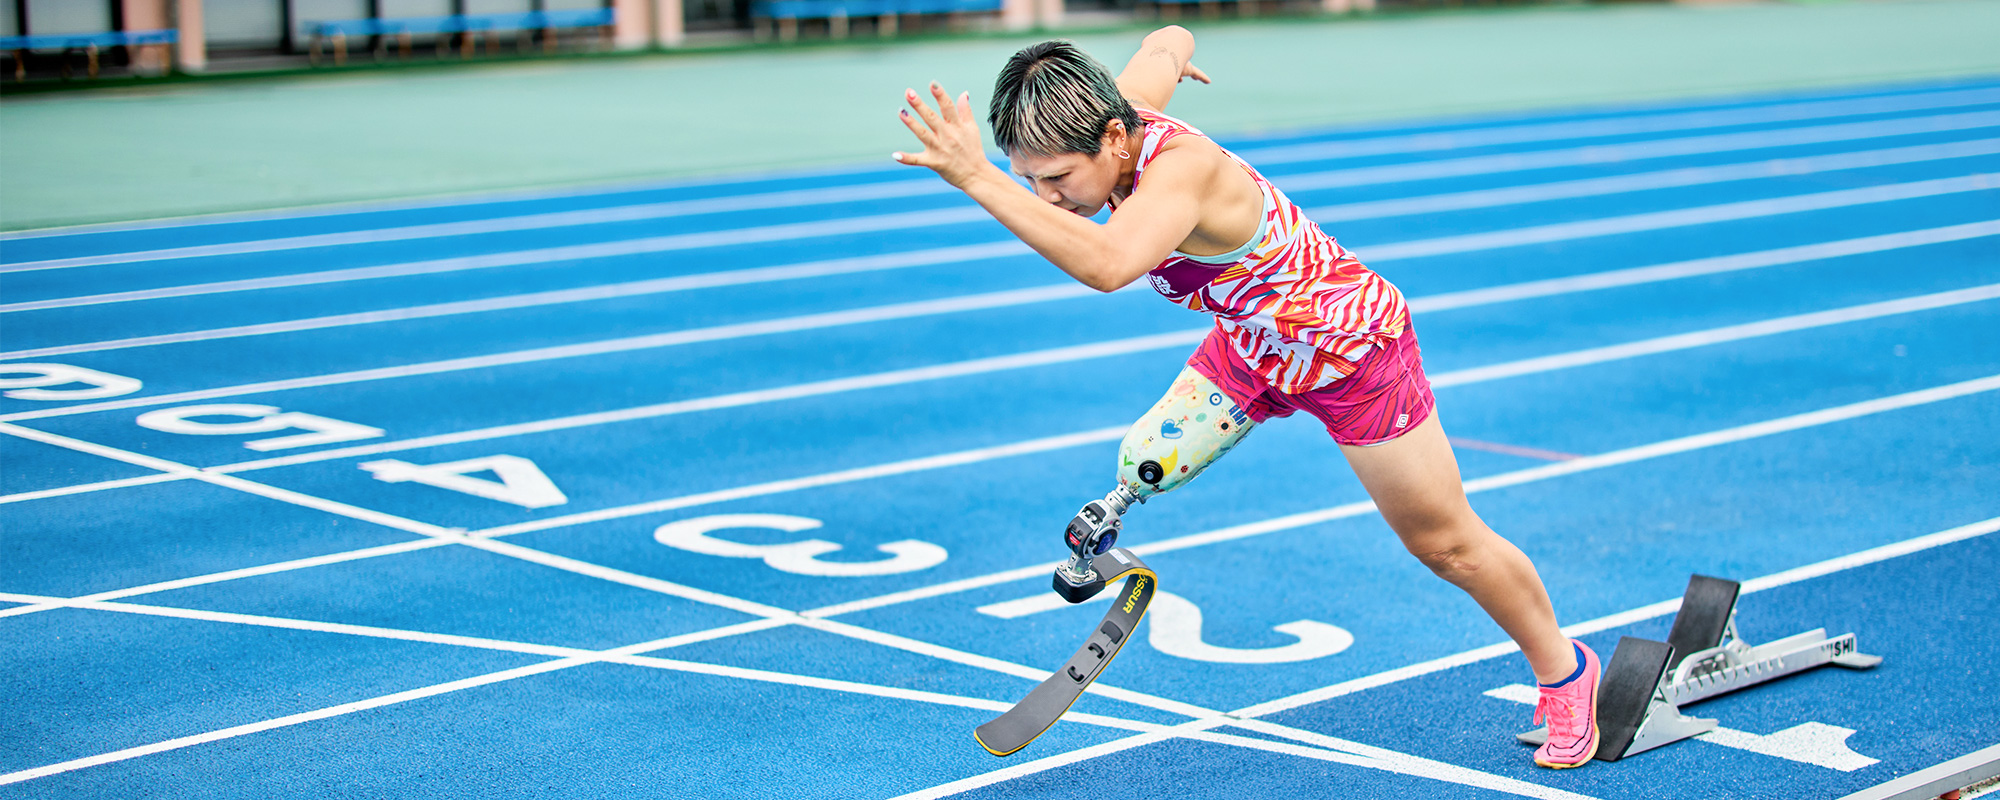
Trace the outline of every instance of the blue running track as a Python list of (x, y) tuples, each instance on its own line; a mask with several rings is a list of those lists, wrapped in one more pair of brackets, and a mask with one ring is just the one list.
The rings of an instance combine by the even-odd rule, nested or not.
[(1061, 725), (1009, 760), (989, 757), (970, 736), (1072, 651), (1102, 607), (1058, 607), (1046, 586), (1069, 514), (1111, 487), (1116, 439), (1165, 387), (1208, 322), (1138, 289), (1103, 296), (1073, 284), (928, 173), (893, 167), (210, 217), (0, 235), (0, 647), (0, 797), (1373, 798), (1835, 798), (2000, 742), (2000, 215), (2000, 79), (1447, 120), (1225, 140), (1408, 295), (1475, 509), (1534, 558), (1568, 628), (1608, 657), (1620, 635), (1663, 638), (1690, 572), (1745, 580), (1740, 628), (1760, 642), (1823, 626), (1887, 660), (1874, 671), (1817, 670), (1690, 708), (1729, 730), (1615, 762), (1560, 772), (1538, 769), (1512, 735), (1530, 726), (1525, 663), (1475, 605), (1403, 552), (1318, 426), (1302, 419), (1267, 425), (1198, 482), (1133, 511), (1124, 540), (1159, 570), (1163, 592), (1143, 633)]

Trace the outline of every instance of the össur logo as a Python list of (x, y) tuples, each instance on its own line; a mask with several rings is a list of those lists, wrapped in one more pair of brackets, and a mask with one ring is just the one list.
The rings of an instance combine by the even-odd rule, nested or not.
[(1132, 584), (1133, 588), (1123, 605), (1122, 610), (1127, 613), (1132, 612), (1136, 606), (1136, 602), (1148, 585), (1148, 579), (1143, 576), (1139, 576)]

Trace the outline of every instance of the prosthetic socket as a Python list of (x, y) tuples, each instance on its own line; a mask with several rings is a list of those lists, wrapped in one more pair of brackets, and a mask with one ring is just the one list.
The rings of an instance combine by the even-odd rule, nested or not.
[(1055, 589), (1071, 602), (1079, 602), (1095, 594), (1104, 584), (1090, 567), (1091, 559), (1111, 549), (1122, 526), (1121, 515), (1133, 505), (1155, 495), (1172, 490), (1196, 477), (1211, 463), (1234, 447), (1255, 424), (1224, 392), (1192, 368), (1185, 368), (1176, 378), (1166, 395), (1127, 432), (1119, 451), (1118, 486), (1102, 499), (1089, 502), (1076, 514), (1064, 533), (1072, 554), (1070, 561), (1056, 572)]

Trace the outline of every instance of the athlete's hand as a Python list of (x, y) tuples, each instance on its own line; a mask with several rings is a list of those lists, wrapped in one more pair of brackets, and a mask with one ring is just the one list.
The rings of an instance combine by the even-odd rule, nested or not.
[(1181, 79), (1192, 78), (1204, 84), (1208, 84), (1212, 83), (1211, 79), (1203, 71), (1196, 67), (1189, 60), (1183, 67), (1177, 83)]
[(920, 153), (897, 152), (892, 155), (898, 162), (909, 165), (928, 167), (953, 186), (961, 188), (983, 170), (993, 168), (985, 155), (977, 123), (969, 104), (969, 93), (962, 93), (955, 102), (938, 83), (932, 82), (928, 89), (938, 105), (935, 109), (912, 89), (906, 89), (906, 102), (916, 111), (914, 115), (908, 110), (899, 112), (901, 120), (925, 147)]

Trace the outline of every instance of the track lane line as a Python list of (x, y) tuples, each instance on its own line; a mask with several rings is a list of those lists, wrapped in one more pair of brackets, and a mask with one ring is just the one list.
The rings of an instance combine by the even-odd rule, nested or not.
[[(335, 448), (201, 468), (208, 473), (228, 474), (640, 420), (1092, 359), (1186, 346), (1206, 335), (1207, 328), (1191, 330), (786, 386), (399, 440)], [(1526, 375), (1989, 300), (2000, 296), (2000, 283), (1781, 317), (1440, 373), (1430, 379), (1439, 388)], [(1043, 439), (690, 495), (545, 519), (502, 530), (509, 534), (555, 523), (578, 524), (951, 466), (1114, 439), (1123, 435), (1123, 428), (1108, 428)], [(0, 496), (0, 504), (189, 478), (184, 472)], [(1426, 311), (1422, 298), (1411, 304), (1416, 311)], [(1496, 297), (1514, 298), (1514, 294), (1503, 292)]]
[[(1889, 93), (1875, 96), (1798, 101), (1774, 101), (1730, 108), (1693, 111), (1623, 113), (1587, 119), (1524, 123), (1514, 121), (1441, 131), (1357, 138), (1338, 128), (1307, 136), (1337, 141), (1271, 146), (1245, 145), (1239, 153), (1256, 155), (1270, 163), (1289, 163), (1306, 154), (1310, 160), (1407, 153), (1567, 139), (1666, 132), (1706, 128), (1952, 108), (2000, 102), (2000, 90), (1984, 87)], [(0, 233), (0, 241), (26, 240), (181, 227), (366, 214), (542, 199), (615, 194), (649, 190), (644, 186), (619, 185), (594, 189), (484, 193), (434, 199), (371, 204), (363, 208), (306, 207), (296, 214), (267, 210)], [(742, 203), (782, 203), (781, 198), (815, 190), (801, 189), (679, 201)], [(852, 173), (888, 173), (892, 168), (824, 169), (803, 172), (805, 177)], [(858, 193), (852, 196), (800, 197), (799, 202), (845, 202), (873, 197)], [(712, 181), (675, 181), (672, 186), (727, 184), (735, 178)], [(517, 215), (479, 220), (533, 219), (544, 215)], [(660, 204), (636, 204), (606, 208), (623, 209)], [(747, 205), (743, 208), (767, 208), (779, 205)], [(418, 226), (397, 226), (376, 231), (405, 229)]]
[[(1833, 309), (1445, 372), (1430, 377), (1433, 387), (1440, 388), (1493, 381), (1897, 315), (2000, 299), (2000, 283), (1982, 286)], [(474, 532), (475, 536), (496, 536), (555, 528), (960, 465), (1123, 438), (1127, 425), (840, 471), (545, 518)], [(207, 468), (211, 472), (228, 473), (411, 450), (426, 447), (577, 428), (609, 421), (630, 421), (763, 401), (765, 397), (724, 396), (712, 402), (695, 401), (639, 410), (645, 414), (607, 418), (593, 415), (553, 420), (530, 429), (512, 426), (394, 442), (350, 447)], [(882, 373), (883, 380), (831, 386), (803, 385), (820, 393), (902, 384), (971, 374), (970, 370)], [(1206, 328), (1193, 331), (1112, 343), (1140, 345), (1087, 356), (1093, 357), (1188, 345), (1206, 334)], [(1045, 359), (1023, 359), (1000, 368), (1007, 369), (1036, 365)], [(987, 372), (988, 363), (960, 362)], [(769, 396), (773, 401), (791, 396)]]
[[(1037, 681), (1046, 678), (1050, 672), (844, 623), (806, 617), (781, 608), (504, 542), (469, 539), (456, 529), (446, 529), (241, 479), (232, 479), (216, 485), (317, 510), (398, 527), (500, 555), (580, 575), (765, 618), (773, 622), (797, 624), (845, 637)], [(420, 697), (440, 687), (431, 687), (309, 712), (0, 776), (2, 785), (339, 715)], [(1540, 787), (1402, 754), (1393, 760), (1363, 766), (1448, 781), (1454, 776), (1476, 775), (1490, 787), (1518, 784), (1530, 791), (1515, 793), (1533, 797), (1552, 797)], [(45, 434), (25, 438), (153, 468), (185, 470), (185, 465), (64, 437)], [(1186, 716), (1217, 717), (1221, 713), (1183, 702), (1095, 683), (1088, 692)], [(604, 660), (601, 654), (593, 652), (497, 673), (511, 679)], [(484, 676), (446, 683), (439, 686), (464, 688), (496, 682)], [(23, 436), (19, 427), (0, 423), (0, 433)]]
[[(1005, 702), (876, 684), (619, 652), (623, 648), (605, 651), (379, 627), (161, 606), (81, 601), (0, 592), (0, 600), (57, 605), (68, 608), (323, 633), (547, 656), (568, 662), (563, 668), (601, 662), (1002, 713), (1011, 706)], [(1378, 761), (1396, 763), (1397, 771), (1507, 791), (1515, 781), (1375, 748), (1365, 757), (1338, 748), (1342, 741), (1271, 725), (1266, 733), (1296, 739), (1324, 739), (1320, 748), (1226, 735), (1194, 734), (1189, 737), (1222, 744), (1325, 760), (1364, 768), (1385, 769)], [(174, 749), (161, 743), (0, 775), (0, 786)], [(1064, 721), (1133, 731), (1164, 732), (1169, 726), (1098, 714), (1075, 712), (1064, 715)], [(254, 724), (170, 740), (184, 747), (275, 729), (264, 725)], [(705, 632), (655, 642), (648, 653), (716, 638)], [(742, 623), (726, 627), (733, 636), (778, 627), (774, 624)], [(1582, 797), (1565, 793), (1514, 792), (1533, 797)], [(382, 707), (365, 703), (336, 706), (354, 712)], [(294, 715), (299, 723), (316, 721), (327, 716)], [(1204, 709), (1190, 709), (1212, 718), (1217, 713)], [(492, 684), (471, 682), (461, 689)], [(1012, 674), (1016, 666), (999, 661)]]
[[(2000, 375), (1983, 378), (1686, 437), (1465, 481), (1465, 491), (1470, 494), (1702, 449), (2000, 389)], [(469, 534), (406, 520), (407, 525), (449, 534), (438, 538), (243, 569), (84, 596), (80, 600), (110, 600), (175, 589), (455, 543), (469, 543), (496, 535), (497, 528)], [(1152, 542), (1132, 549), (1144, 555), (1172, 551), (1277, 532), (1366, 513), (1374, 507), (1365, 501)], [(1059, 564), (1053, 561), (799, 612), (799, 619), (818, 619), (952, 594), (1040, 576)], [(122, 460), (149, 458), (2, 423), (0, 433), (37, 434), (30, 438)], [(1106, 440), (1122, 433), (1123, 427), (1068, 435), (1081, 440)], [(38, 605), (0, 610), (0, 618), (49, 609)], [(200, 471), (151, 458), (161, 468)], [(1066, 437), (1048, 437), (1027, 443), (1051, 443)], [(339, 513), (343, 504), (321, 510)], [(883, 474), (901, 474), (891, 469)]]
[[(1972, 223), (1699, 259), (1412, 298), (1408, 301), (1413, 312), (1419, 313), (1751, 269), (2000, 235), (2000, 219)], [(80, 404), (0, 415), (0, 421), (22, 421), (259, 393), (347, 384), (627, 351), (716, 336), (718, 329), (712, 328), (412, 364), (407, 365)], [(917, 303), (858, 310), (745, 324), (771, 326), (764, 329), (724, 326), (739, 333), (801, 325), (809, 318), (822, 322), (878, 318), (902, 312), (919, 314), (950, 306)], [(1037, 297), (1032, 292), (1046, 290), (1061, 298), (1064, 284), (1023, 291), (1026, 295), (985, 295), (986, 302), (1002, 302), (1008, 298)], [(948, 299), (940, 302), (966, 302), (964, 298)]]
[[(1261, 717), (1518, 652), (1518, 647), (1509, 641), (1304, 692), (1230, 712), (1229, 716), (1243, 720), (1253, 730)], [(1150, 732), (998, 769), (929, 789), (899, 796), (893, 800), (932, 800), (1143, 746), (1215, 725), (1202, 719), (1183, 724), (1168, 732)], [(2000, 531), (2000, 516), (1986, 520), (1743, 582), (1743, 592), (1761, 591)], [(1680, 607), (1679, 597), (1562, 628), (1568, 636), (1578, 637), (1673, 613)]]
[(1517, 205), (1672, 188), (1681, 188), (1975, 157), (2000, 153), (2000, 137), (1966, 141), (1694, 167), (1399, 198), (1319, 206), (1306, 209), (1306, 214), (1321, 224)]
[[(1479, 156), (1269, 176), (1287, 195), (1320, 190), (1620, 162), (1709, 153), (2000, 127), (2000, 110), (1967, 113), (1667, 140)], [(756, 242), (786, 241), (847, 233), (915, 229), (991, 219), (978, 206), (953, 201), (947, 208), (646, 237), (384, 265), (288, 274), (223, 282), (85, 296), (100, 303), (144, 299), (147, 292), (185, 291), (173, 296), (296, 286), (527, 265), (553, 261), (637, 255)], [(0, 264), (0, 274), (253, 253), (358, 243), (353, 234), (339, 234), (340, 240), (267, 247), (255, 242)], [(20, 309), (0, 305), (0, 312)]]
[[(2000, 389), (2000, 374), (1811, 412), (1465, 482), (1467, 494), (1741, 441)], [(455, 531), (405, 520), (406, 525), (446, 532), (450, 541), (510, 557), (767, 618), (813, 628), (1011, 674), (1030, 668), (826, 619), (831, 613), (794, 612), (519, 546), (465, 536)], [(47, 776), (47, 770), (67, 771), (280, 727), (591, 662), (592, 658), (567, 658), (286, 717), (0, 776), (0, 784)], [(217, 485), (370, 522), (388, 516), (339, 503), (231, 478)], [(0, 423), (1, 432), (51, 444), (155, 468), (191, 469), (184, 465)], [(1274, 531), (1273, 520), (1258, 525), (1264, 529), (1251, 532), (1248, 526), (1237, 526), (1232, 537), (1198, 534), (1141, 547), (1150, 554)], [(1167, 710), (1208, 710), (1111, 686), (1094, 685), (1090, 691)], [(1321, 689), (1258, 705), (1231, 716), (1250, 717), (1274, 713), (1287, 701), (1301, 703), (1330, 689)], [(1324, 520), (1309, 514), (1278, 518), (1294, 522), (1285, 529)], [(1876, 549), (1885, 553), (1908, 552), (1907, 546)], [(1227, 720), (1214, 711), (1206, 719)], [(1402, 756), (1424, 764), (1443, 764)], [(1382, 766), (1391, 771), (1403, 771), (1396, 765)], [(903, 601), (917, 598), (902, 592)]]
[[(41, 357), (294, 332), (631, 297), (696, 289), (810, 278), (1034, 254), (1024, 243), (1008, 241), (771, 267), (754, 268), (450, 302), (168, 333), (0, 352), (0, 360)], [(2000, 154), (2000, 138), (1665, 171), (1310, 208), (1306, 213), (1321, 223), (1460, 210), (1773, 177), (1788, 177), (1832, 171)]]

